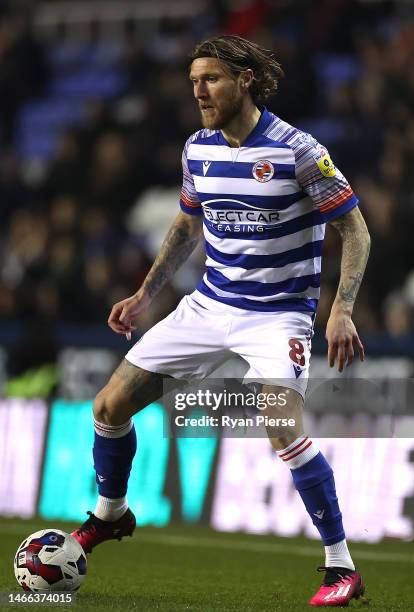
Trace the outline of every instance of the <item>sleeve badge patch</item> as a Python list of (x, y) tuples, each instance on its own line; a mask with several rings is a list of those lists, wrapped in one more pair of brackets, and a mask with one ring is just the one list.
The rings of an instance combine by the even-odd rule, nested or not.
[(331, 177), (335, 176), (335, 167), (327, 151), (322, 148), (318, 154), (318, 155), (314, 156), (314, 159), (319, 169), (323, 176), (327, 177)]

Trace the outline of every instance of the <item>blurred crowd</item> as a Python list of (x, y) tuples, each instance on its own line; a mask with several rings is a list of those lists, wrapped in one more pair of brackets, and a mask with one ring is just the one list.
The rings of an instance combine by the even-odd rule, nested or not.
[[(46, 41), (34, 36), (30, 21), (5, 9), (0, 17), (0, 320), (105, 322), (113, 303), (135, 291), (143, 280), (168, 225), (178, 210), (182, 148), (190, 133), (201, 127), (187, 74), (187, 55), (196, 42), (215, 33), (241, 34), (275, 50), (286, 74), (268, 108), (284, 119), (311, 133), (330, 149), (331, 156), (353, 186), (372, 235), (372, 253), (354, 319), (361, 333), (385, 331), (396, 337), (410, 333), (414, 306), (414, 185), (412, 168), (414, 163), (414, 18), (407, 3), (342, 0), (299, 1), (279, 0), (223, 0), (201, 4), (198, 16), (161, 19), (150, 35), (137, 23), (126, 20), (116, 37), (109, 39), (95, 22), (80, 35), (73, 38), (62, 25), (57, 36)], [(53, 74), (53, 58), (65, 45), (113, 50), (112, 62), (125, 76), (124, 86), (113, 97), (86, 99), (83, 121), (63, 126), (51, 155), (38, 159), (22, 156), (16, 143), (21, 109), (30, 101), (46, 99)], [(183, 292), (191, 289), (202, 270), (202, 253), (196, 253), (185, 269), (161, 295), (152, 311), (143, 316), (140, 324), (143, 330), (172, 309)], [(336, 290), (340, 257), (340, 244), (334, 232), (328, 231), (325, 249), (322, 295), (316, 324), (323, 329)]]

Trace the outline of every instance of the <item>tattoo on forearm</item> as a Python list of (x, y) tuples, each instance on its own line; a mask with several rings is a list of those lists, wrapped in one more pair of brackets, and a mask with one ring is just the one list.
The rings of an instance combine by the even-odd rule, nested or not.
[(349, 276), (350, 281), (348, 285), (343, 282), (342, 281), (339, 287), (338, 292), (341, 298), (346, 302), (354, 303), (357, 293), (359, 289), (363, 276), (363, 274), (359, 272), (356, 276)]
[(352, 305), (355, 301), (359, 288), (361, 284), (368, 258), (370, 246), (370, 238), (364, 221), (362, 216), (358, 210), (354, 209), (349, 213), (331, 222), (341, 236), (343, 244), (341, 267), (341, 277), (337, 297), (348, 305)]
[(151, 299), (173, 275), (177, 270), (188, 258), (194, 250), (199, 240), (199, 234), (195, 238), (192, 234), (190, 226), (180, 222), (176, 222), (170, 229), (163, 243), (160, 251), (143, 285)]

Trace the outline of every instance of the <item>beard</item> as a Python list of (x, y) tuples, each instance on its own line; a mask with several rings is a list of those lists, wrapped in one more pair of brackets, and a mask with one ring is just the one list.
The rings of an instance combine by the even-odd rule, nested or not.
[(220, 107), (214, 106), (213, 112), (207, 115), (200, 110), (202, 124), (204, 128), (215, 130), (223, 129), (241, 112), (242, 106), (242, 96), (234, 90), (228, 100), (221, 104)]

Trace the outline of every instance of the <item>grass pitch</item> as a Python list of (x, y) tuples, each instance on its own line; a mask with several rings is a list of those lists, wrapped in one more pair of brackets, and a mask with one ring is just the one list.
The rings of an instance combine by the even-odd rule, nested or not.
[[(105, 610), (176, 611), (272, 611), (311, 610), (305, 603), (316, 590), (323, 575), (314, 571), (323, 562), (322, 549), (320, 543), (300, 538), (293, 539), (251, 535), (217, 533), (206, 527), (172, 526), (164, 529), (138, 528), (132, 538), (106, 543), (96, 549), (88, 558), (88, 572), (85, 582), (77, 594), (76, 604), (72, 608), (80, 612)], [(370, 611), (414, 610), (414, 588), (412, 578), (414, 570), (413, 543), (385, 542), (379, 545), (354, 544), (351, 550), (366, 583)], [(17, 547), (24, 537), (37, 530), (53, 526), (41, 521), (20, 521), (11, 519), (0, 521), (0, 591), (20, 591), (13, 574), (13, 558)], [(22, 607), (33, 610), (48, 610), (71, 609), (65, 606), (28, 606)], [(55, 528), (71, 531), (75, 525), (56, 522)], [(367, 604), (353, 601), (350, 608), (366, 608)]]

